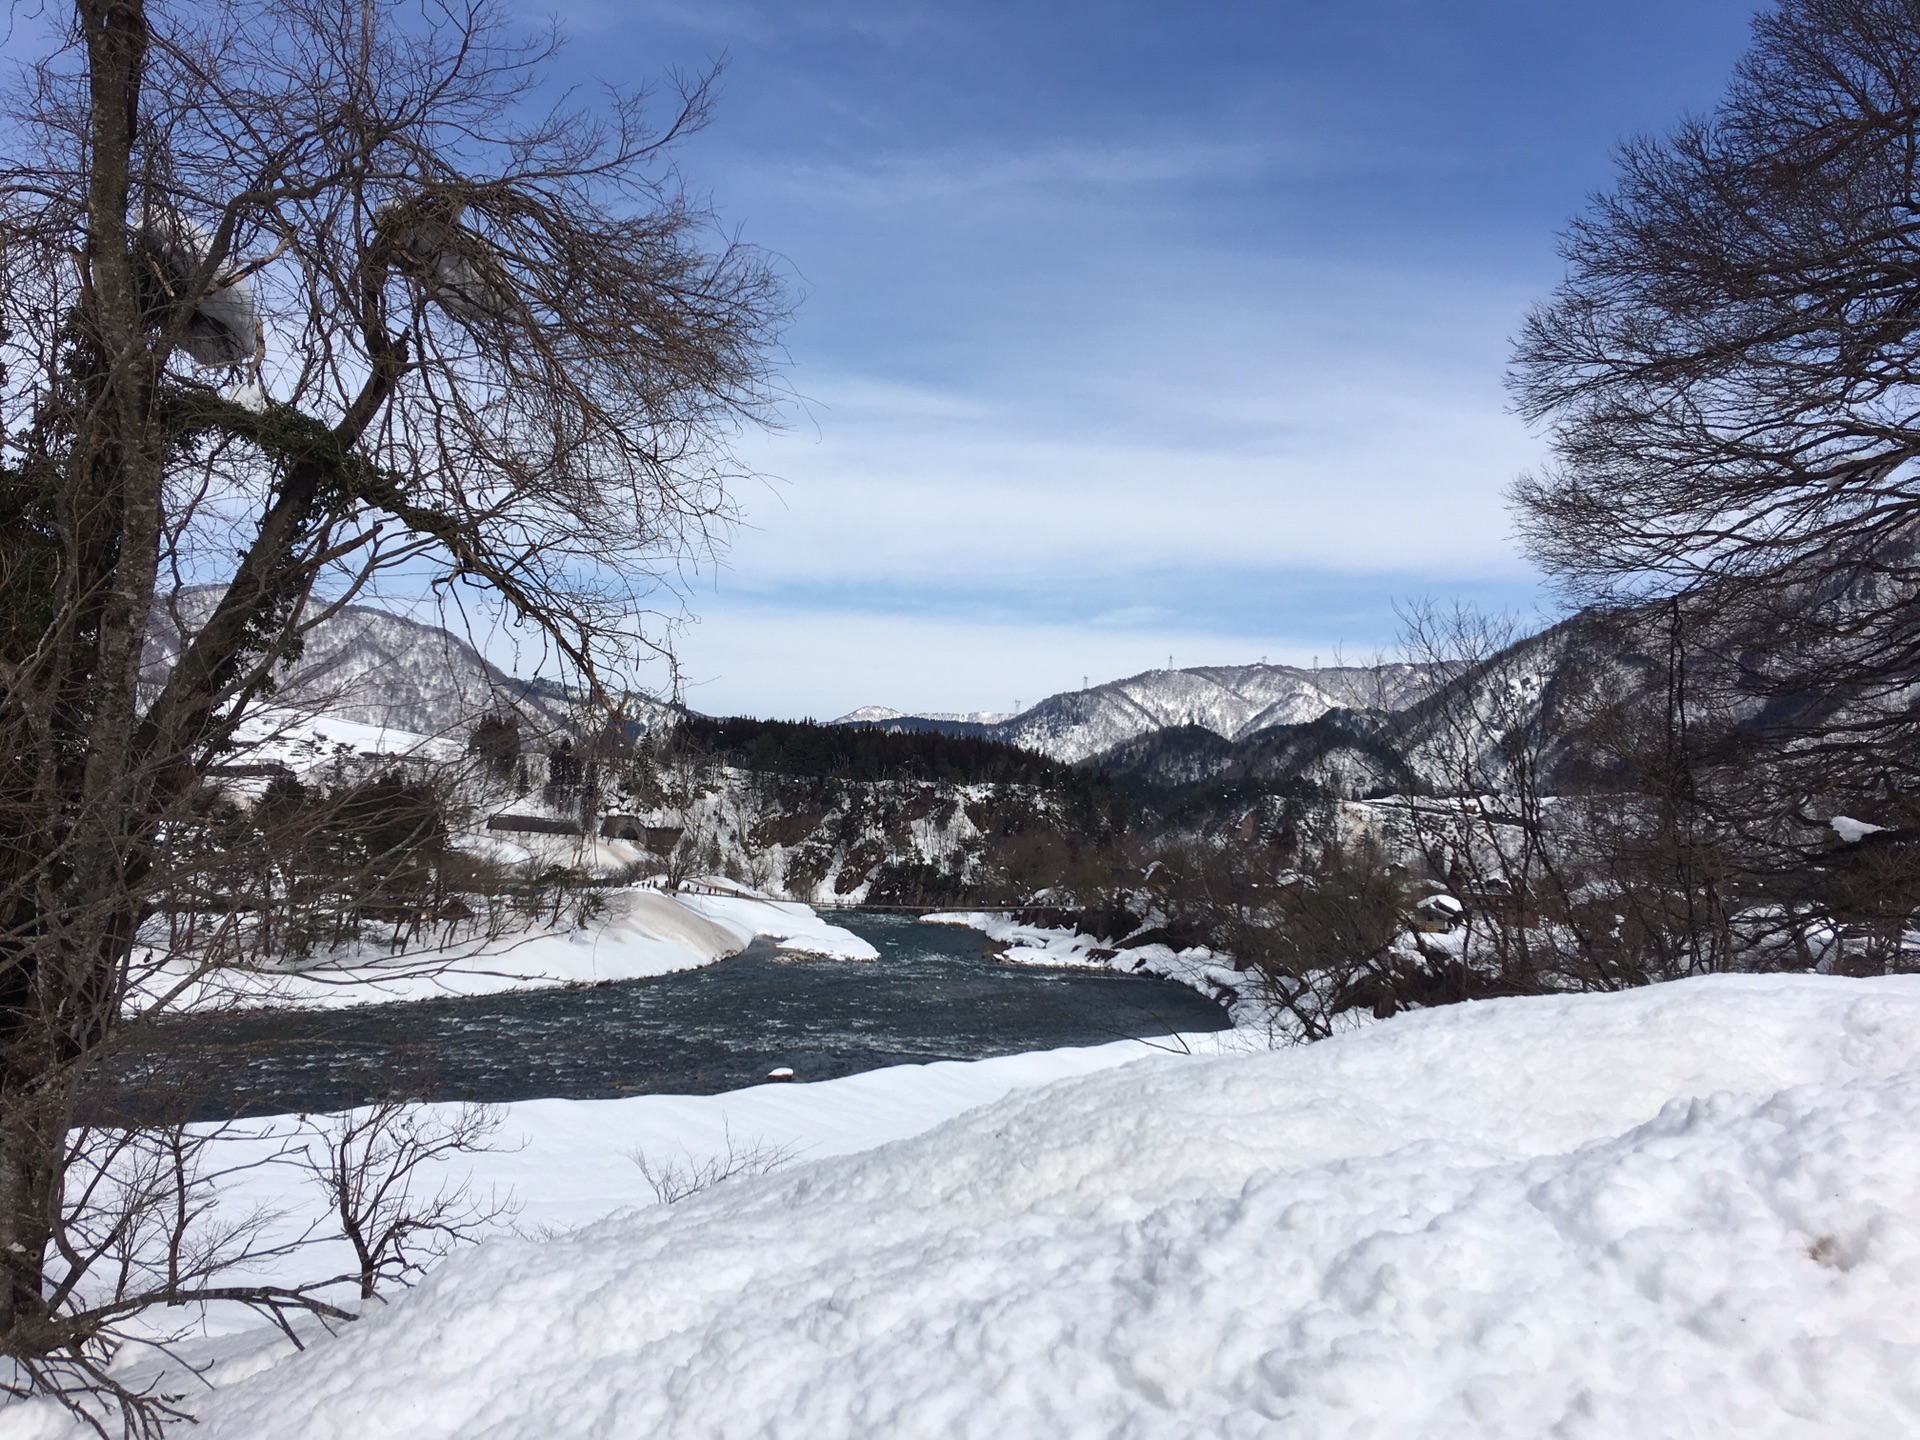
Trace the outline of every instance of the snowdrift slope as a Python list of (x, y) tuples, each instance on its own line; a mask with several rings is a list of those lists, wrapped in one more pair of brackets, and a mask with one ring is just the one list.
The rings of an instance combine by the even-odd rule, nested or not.
[(373, 942), (345, 946), (320, 959), (284, 969), (217, 969), (200, 976), (189, 958), (169, 959), (141, 978), (132, 998), (143, 1005), (162, 995), (176, 1012), (231, 1007), (325, 1009), (483, 995), (556, 986), (614, 983), (703, 967), (739, 953), (761, 936), (789, 951), (853, 961), (877, 960), (878, 950), (859, 936), (825, 921), (806, 905), (749, 894), (673, 894), (638, 885), (601, 892), (604, 912), (587, 923), (544, 927), (534, 923), (498, 936), (397, 951)]
[(1165, 1056), (1008, 1098), (908, 1141), (716, 1189), (681, 1206), (624, 1213), (560, 1240), (494, 1242), (442, 1266), (416, 1291), (338, 1337), (206, 1399), (202, 1435), (507, 1440), (573, 1436), (964, 1437), (1897, 1435), (1920, 1431), (1920, 1169), (1920, 981), (1719, 976), (1617, 995), (1505, 1001), (1419, 1013), (1301, 1051), (1219, 1058)]

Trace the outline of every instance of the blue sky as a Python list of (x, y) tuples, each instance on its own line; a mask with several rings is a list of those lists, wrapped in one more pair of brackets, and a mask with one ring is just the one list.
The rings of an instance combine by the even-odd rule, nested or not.
[(727, 60), (716, 122), (680, 152), (686, 176), (744, 236), (781, 256), (801, 297), (785, 376), (798, 398), (781, 433), (746, 437), (742, 452), (769, 480), (741, 491), (747, 517), (724, 567), (695, 578), (681, 654), (697, 709), (830, 717), (865, 702), (938, 709), (996, 708), (1153, 666), (1361, 656), (1394, 642), (1394, 601), (1426, 596), (1531, 612), (1543, 600), (1514, 546), (1501, 492), (1543, 449), (1508, 413), (1501, 385), (1509, 335), (1559, 274), (1554, 235), (1607, 178), (1614, 143), (1713, 104), (1744, 41), (1751, 5), (1690, 0), (1589, 3), (899, 4), (583, 0), (562, 10), (568, 75), (629, 83)]
[(715, 122), (679, 150), (684, 176), (744, 238), (777, 254), (800, 299), (782, 371), (795, 397), (781, 431), (744, 436), (740, 453), (764, 478), (738, 492), (747, 518), (722, 565), (692, 576), (680, 661), (697, 709), (826, 718), (867, 703), (942, 710), (1001, 708), (1158, 665), (1368, 657), (1395, 643), (1395, 602), (1426, 597), (1531, 613), (1547, 602), (1512, 540), (1500, 493), (1543, 449), (1508, 412), (1501, 384), (1510, 334), (1559, 274), (1554, 235), (1607, 179), (1615, 143), (1712, 105), (1744, 43), (1751, 6), (1740, 0), (1270, 0), (1265, 4), (1075, 4), (824, 0), (563, 0), (559, 82), (638, 85), (726, 60)]

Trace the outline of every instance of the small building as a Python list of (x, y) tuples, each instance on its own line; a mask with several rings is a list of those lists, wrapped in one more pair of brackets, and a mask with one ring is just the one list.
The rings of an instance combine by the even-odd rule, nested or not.
[(638, 844), (649, 853), (663, 856), (671, 854), (684, 832), (684, 827), (645, 825), (634, 815), (608, 814), (603, 819), (599, 833), (603, 838), (627, 841)]
[(502, 813), (489, 819), (487, 828), (492, 831), (571, 836), (578, 837), (584, 833), (578, 820), (541, 816), (508, 814)]
[(1451, 894), (1437, 893), (1424, 897), (1413, 905), (1413, 923), (1416, 930), (1428, 933), (1439, 933), (1456, 929), (1465, 920), (1465, 905)]

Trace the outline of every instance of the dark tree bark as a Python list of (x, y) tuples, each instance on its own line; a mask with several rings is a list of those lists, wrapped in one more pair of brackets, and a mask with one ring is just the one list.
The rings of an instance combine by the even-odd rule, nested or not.
[[(55, 632), (42, 638), (41, 656), (8, 678), (7, 704), (37, 698), (18, 735), (28, 748), (9, 784), (31, 786), (31, 813), (45, 828), (18, 826), (11, 851), (8, 1004), (0, 1013), (0, 1258), (8, 1280), (0, 1299), (0, 1332), (29, 1350), (44, 1351), (59, 1337), (43, 1295), (47, 1252), (60, 1210), (64, 1136), (71, 1118), (72, 1071), (100, 1043), (118, 997), (115, 962), (131, 943), (140, 855), (139, 787), (127, 770), (141, 640), (154, 586), (159, 520), (159, 435), (145, 419), (153, 404), (157, 365), (140, 321), (127, 219), (147, 24), (141, 4), (88, 1), (78, 15), (88, 61), (90, 107), (95, 118), (86, 189), (85, 308), (74, 343), (92, 361), (78, 394), (58, 505), (65, 546)], [(61, 858), (51, 866), (33, 859), (49, 851)]]

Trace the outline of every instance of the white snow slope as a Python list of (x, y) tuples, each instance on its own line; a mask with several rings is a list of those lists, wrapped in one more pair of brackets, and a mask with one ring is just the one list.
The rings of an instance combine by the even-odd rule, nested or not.
[(1920, 1433), (1920, 1035), (1920, 979), (1714, 977), (1617, 995), (1501, 1001), (1418, 1013), (1301, 1050), (1220, 1058), (1165, 1056), (1012, 1096), (907, 1141), (725, 1185), (680, 1205), (619, 1214), (558, 1240), (490, 1242), (442, 1265), (413, 1293), (306, 1352), (212, 1394), (202, 1409), (205, 1440), (660, 1437), (1373, 1437), (1897, 1436)]
[(711, 877), (700, 883), (708, 893), (669, 893), (639, 885), (602, 892), (603, 913), (584, 924), (528, 928), (485, 940), (392, 952), (370, 944), (349, 948), (294, 969), (218, 969), (197, 978), (189, 960), (162, 962), (139, 979), (134, 999), (145, 1002), (164, 995), (175, 1010), (222, 1008), (329, 1008), (498, 993), (502, 991), (633, 980), (705, 966), (739, 953), (757, 938), (771, 939), (787, 950), (853, 961), (877, 960), (879, 951), (857, 935), (828, 923), (803, 903), (776, 900)]
[[(1250, 977), (1202, 946), (1180, 950), (1158, 943), (1117, 950), (1088, 935), (1066, 928), (1028, 925), (1005, 913), (956, 911), (922, 914), (921, 923), (951, 925), (979, 930), (1000, 947), (999, 957), (1008, 964), (1106, 969), (1127, 973), (1144, 973), (1170, 979), (1228, 1005), (1236, 1025), (1263, 1032), (1270, 1030)], [(1357, 1025), (1361, 1011), (1353, 1016)]]

